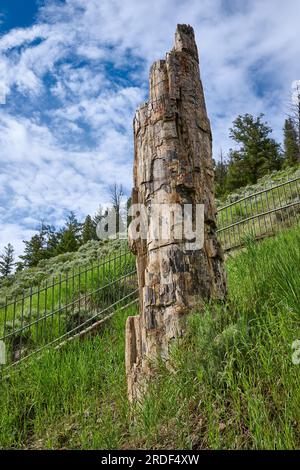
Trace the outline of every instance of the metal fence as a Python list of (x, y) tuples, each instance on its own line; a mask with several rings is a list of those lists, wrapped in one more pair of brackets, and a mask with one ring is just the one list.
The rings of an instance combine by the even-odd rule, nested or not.
[(274, 235), (278, 231), (295, 223), (300, 217), (300, 177), (280, 183), (275, 186), (264, 189), (256, 193), (248, 195), (219, 209), (217, 218), (218, 232), (219, 239), (225, 251), (237, 248), (243, 245), (249, 236), (255, 239), (259, 239)]
[[(138, 297), (135, 257), (126, 246), (103, 258), (85, 267), (51, 279), (36, 287), (25, 290), (22, 295), (6, 301), (0, 308), (0, 347), (3, 355), (4, 345), (6, 350), (6, 361), (0, 360), (0, 364), (6, 362), (1, 369), (6, 369), (48, 346), (57, 344), (79, 333), (105, 318), (110, 316), (113, 311), (125, 307)], [(219, 209), (217, 218), (218, 224), (218, 235), (225, 251), (242, 246), (248, 236), (257, 239), (272, 235), (282, 228), (293, 224), (300, 216), (300, 178), (294, 179), (246, 196)]]
[(21, 361), (31, 355), (43, 349), (47, 346), (54, 345), (87, 328), (100, 319), (109, 316), (111, 312), (125, 306), (137, 297), (137, 285), (135, 259), (126, 246), (116, 251), (103, 259), (81, 268), (76, 271), (55, 277), (34, 289), (25, 290), (22, 295), (6, 301), (4, 305), (0, 306), (0, 343), (5, 346), (6, 359), (2, 369), (6, 368)]

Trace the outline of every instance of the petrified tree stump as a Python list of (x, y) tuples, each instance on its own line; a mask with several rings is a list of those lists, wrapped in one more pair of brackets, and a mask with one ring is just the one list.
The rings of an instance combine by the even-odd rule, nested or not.
[[(149, 224), (145, 238), (132, 239), (129, 233), (130, 248), (136, 253), (140, 304), (140, 316), (128, 318), (126, 326), (126, 366), (129, 400), (135, 400), (142, 393), (145, 380), (150, 378), (154, 363), (159, 357), (167, 362), (172, 341), (184, 334), (186, 314), (202, 306), (204, 301), (211, 298), (222, 299), (226, 293), (226, 283), (222, 251), (216, 235), (216, 210), (214, 201), (211, 128), (207, 115), (202, 84), (200, 78), (198, 54), (192, 26), (177, 25), (174, 48), (166, 55), (166, 59), (155, 62), (150, 70), (150, 100), (137, 110), (134, 121), (134, 132), (135, 146), (133, 203), (146, 205)], [(191, 250), (187, 238), (166, 240), (162, 238), (153, 239), (153, 229), (155, 225), (154, 215), (157, 204), (204, 205), (204, 247)]]

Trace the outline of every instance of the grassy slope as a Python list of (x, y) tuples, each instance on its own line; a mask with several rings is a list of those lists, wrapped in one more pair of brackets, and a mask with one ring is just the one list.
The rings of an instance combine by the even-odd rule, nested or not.
[[(241, 188), (239, 192), (231, 193), (227, 198), (222, 201), (218, 201), (219, 209), (217, 221), (219, 231), (219, 238), (225, 250), (226, 249), (235, 246), (239, 246), (241, 242), (251, 234), (258, 238), (262, 238), (276, 233), (283, 228), (293, 226), (296, 220), (300, 218), (300, 204), (299, 181), (295, 180), (286, 185), (276, 186), (281, 182), (291, 180), (300, 177), (300, 165), (280, 172), (275, 172), (260, 179), (256, 185)], [(224, 227), (227, 227), (238, 222), (241, 223), (223, 231)], [(278, 209), (287, 205), (292, 205), (284, 210), (272, 211)], [(269, 190), (267, 192), (257, 193), (266, 189)], [(246, 199), (240, 199), (244, 197), (246, 195)]]
[[(82, 256), (83, 249), (76, 253), (68, 254), (73, 256), (73, 263), (78, 267), (67, 274), (54, 278), (47, 282), (47, 276), (40, 292), (33, 289), (31, 296), (27, 295), (23, 300), (20, 296), (17, 301), (10, 303), (8, 307), (2, 306), (0, 301), (0, 339), (4, 332), (6, 323), (6, 334), (16, 329), (26, 327), (27, 342), (31, 349), (35, 349), (54, 340), (92, 316), (98, 314), (123, 297), (132, 293), (136, 289), (134, 275), (129, 274), (135, 271), (135, 257), (129, 253), (123, 254), (126, 244), (122, 241), (104, 243), (92, 242), (87, 245), (95, 251), (86, 248)], [(45, 267), (51, 267), (56, 259), (45, 261)], [(63, 263), (64, 273), (68, 273), (69, 262)], [(99, 256), (99, 264), (93, 263), (94, 259), (92, 255)], [(60, 264), (55, 269), (61, 269)], [(47, 275), (47, 269), (43, 274)], [(22, 280), (24, 281), (25, 271)], [(122, 281), (118, 279), (124, 277)]]
[[(70, 275), (74, 269), (77, 273), (80, 266), (83, 270), (83, 268), (94, 262), (104, 259), (108, 255), (113, 253), (120, 248), (124, 248), (125, 242), (116, 240), (117, 241), (91, 241), (84, 245), (76, 252), (62, 254), (48, 260), (41, 261), (37, 267), (31, 268), (18, 273), (6, 280), (2, 280), (0, 284), (0, 305), (5, 302), (5, 297), (19, 296), (27, 289), (32, 286), (36, 286), (47, 281), (51, 285), (53, 278), (57, 279), (60, 274), (64, 275), (67, 271)], [(221, 200), (217, 201), (219, 208), (242, 197), (256, 192), (279, 183), (283, 180), (291, 179), (300, 176), (300, 165), (297, 166), (269, 174), (260, 179), (256, 185), (249, 186), (241, 188), (234, 193), (230, 194)], [(248, 208), (242, 207), (237, 207), (233, 209), (233, 220), (239, 220), (240, 216), (246, 216), (253, 211), (254, 207)], [(227, 214), (223, 212), (219, 219), (219, 225), (222, 226), (226, 221)], [(275, 200), (279, 195), (275, 194)], [(258, 208), (260, 203), (258, 202)]]
[(47, 260), (42, 260), (36, 267), (28, 268), (11, 276), (5, 280), (2, 279), (0, 285), (0, 305), (5, 302), (5, 297), (21, 296), (24, 290), (42, 285), (47, 281), (50, 286), (53, 281), (58, 281), (61, 274), (64, 278), (67, 272), (70, 276), (73, 273), (78, 273), (79, 269), (82, 271), (87, 268), (93, 263), (95, 264), (100, 263), (108, 257), (113, 255), (117, 252), (124, 249), (126, 245), (126, 241), (122, 240), (104, 241), (91, 241), (81, 246), (77, 252), (71, 252), (62, 254)]
[(115, 316), (98, 337), (79, 343), (70, 344), (66, 350), (60, 352), (50, 351), (39, 361), (32, 360), (28, 368), (23, 368), (9, 380), (0, 384), (1, 403), (0, 420), (0, 448), (34, 447), (47, 448), (212, 448), (252, 448), (285, 449), (300, 448), (300, 367), (292, 364), (292, 342), (300, 337), (300, 241), (299, 226), (261, 244), (249, 244), (247, 250), (227, 260), (230, 293), (227, 306), (209, 305), (204, 313), (190, 316), (189, 332), (180, 348), (175, 345), (172, 359), (175, 373), (169, 373), (159, 366), (157, 372), (157, 382), (150, 384), (149, 393), (144, 402), (138, 406), (134, 423), (127, 403), (124, 367), (124, 327), (126, 314), (133, 314), (132, 310)]
[(271, 172), (260, 178), (256, 184), (250, 185), (236, 189), (235, 191), (225, 195), (221, 198), (217, 200), (218, 207), (222, 207), (237, 200), (241, 198), (272, 187), (277, 185), (285, 181), (294, 179), (300, 176), (300, 165), (296, 164), (295, 166), (287, 168), (283, 170)]

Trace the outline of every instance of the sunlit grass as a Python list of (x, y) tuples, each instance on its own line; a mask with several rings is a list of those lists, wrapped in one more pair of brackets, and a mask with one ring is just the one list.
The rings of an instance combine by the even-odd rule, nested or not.
[(292, 363), (292, 343), (300, 337), (300, 241), (299, 226), (256, 245), (248, 239), (246, 248), (240, 253), (227, 259), (229, 297), (225, 304), (210, 303), (203, 311), (190, 316), (188, 332), (183, 342), (173, 347), (171, 373), (158, 364), (156, 380), (151, 382), (145, 399), (133, 410), (127, 405), (124, 363), (124, 333), (126, 315), (134, 313), (135, 309), (118, 313), (96, 337), (71, 344), (65, 350), (48, 352), (38, 361), (32, 359), (27, 367), (21, 366), (18, 373), (0, 384), (1, 405), (0, 418), (0, 447), (5, 448), (63, 448), (98, 449), (153, 448), (174, 449), (189, 448), (202, 449), (297, 449), (300, 443), (300, 367)]

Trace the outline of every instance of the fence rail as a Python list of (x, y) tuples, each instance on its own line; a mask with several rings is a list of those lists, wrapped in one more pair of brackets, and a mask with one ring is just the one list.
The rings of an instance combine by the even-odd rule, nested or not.
[(237, 248), (243, 245), (248, 236), (258, 239), (267, 237), (274, 234), (283, 228), (290, 226), (300, 219), (300, 177), (297, 178), (283, 182), (277, 185), (246, 196), (219, 209), (217, 218), (219, 239), (225, 251)]
[[(113, 310), (125, 307), (137, 298), (137, 278), (134, 256), (126, 246), (83, 269), (79, 269), (45, 282), (41, 285), (24, 291), (22, 295), (6, 301), (4, 305), (0, 305), (0, 346), (6, 345), (6, 363), (1, 370), (6, 369), (46, 347), (59, 343), (79, 333), (100, 320), (110, 316)], [(226, 251), (242, 246), (249, 235), (256, 239), (272, 235), (284, 227), (291, 225), (300, 218), (300, 177), (244, 197), (219, 209), (217, 218), (219, 239)]]
[(107, 256), (101, 260), (75, 272), (60, 275), (58, 280), (54, 278), (39, 288), (31, 288), (20, 296), (10, 300), (0, 307), (0, 341), (5, 344), (6, 354), (6, 363), (1, 369), (5, 369), (19, 362), (46, 347), (58, 343), (79, 332), (100, 319), (110, 315), (113, 310), (121, 308), (137, 298), (137, 285), (135, 259), (126, 246)]

